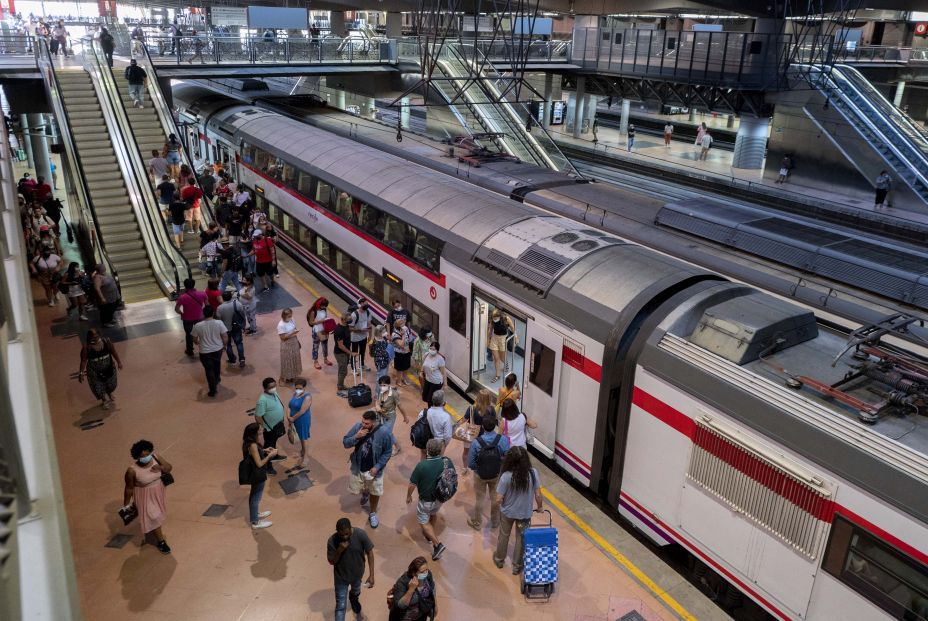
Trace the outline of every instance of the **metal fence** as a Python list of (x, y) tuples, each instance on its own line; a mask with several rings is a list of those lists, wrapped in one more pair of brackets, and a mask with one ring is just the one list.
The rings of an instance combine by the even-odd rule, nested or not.
[(235, 64), (341, 63), (396, 63), (396, 40), (374, 40), (361, 37), (290, 38), (266, 37), (253, 37), (247, 38), (204, 35), (194, 36), (166, 37), (149, 38), (146, 43), (154, 65), (188, 63)]

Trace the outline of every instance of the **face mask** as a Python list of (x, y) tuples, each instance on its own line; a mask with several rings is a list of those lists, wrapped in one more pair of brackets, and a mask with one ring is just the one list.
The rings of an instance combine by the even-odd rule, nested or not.
[(300, 388), (298, 388), (295, 390), (295, 394), (297, 395), (301, 395), (305, 392), (304, 389)]
[(278, 388), (274, 387), (267, 390), (268, 394), (275, 394), (277, 393), (277, 389)]
[(400, 306), (395, 306), (394, 309), (397, 313), (398, 312), (402, 310), (402, 307)]
[(142, 457), (138, 460), (139, 463), (145, 465), (149, 464), (152, 460), (154, 455), (150, 454), (148, 456)]
[(494, 323), (498, 323), (500, 320), (500, 318), (498, 317), (494, 317), (493, 320)]
[(417, 578), (420, 582), (426, 580), (429, 574), (429, 572), (425, 572), (417, 575)]
[(433, 348), (430, 348), (429, 351), (429, 353), (433, 355), (437, 353), (437, 350)]

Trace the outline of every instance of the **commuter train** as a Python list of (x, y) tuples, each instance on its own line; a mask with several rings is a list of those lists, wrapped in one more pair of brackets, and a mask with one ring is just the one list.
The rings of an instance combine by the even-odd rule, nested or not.
[(736, 617), (790, 619), (927, 619), (928, 609), (928, 434), (922, 412), (928, 402), (928, 360), (882, 337), (914, 327), (913, 318), (900, 314), (850, 333), (787, 301), (569, 219), (563, 218), (278, 114), (181, 86), (173, 95), (183, 118), (198, 124), (198, 143), (191, 149), (204, 158), (227, 161), (237, 180), (253, 189), (258, 207), (267, 210), (285, 250), (349, 299), (368, 298), (381, 318), (395, 297), (413, 312), (413, 326), (430, 325), (439, 338), (450, 380), (462, 390), (499, 389), (501, 374), (488, 355), (489, 317), (495, 309), (513, 319), (504, 361), (523, 387), (521, 408), (538, 422), (532, 445), (564, 475), (608, 503), (652, 542), (684, 556), (693, 575)]

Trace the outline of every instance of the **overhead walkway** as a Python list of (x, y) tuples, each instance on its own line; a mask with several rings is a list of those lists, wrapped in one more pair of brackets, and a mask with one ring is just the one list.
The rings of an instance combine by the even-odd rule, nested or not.
[(39, 42), (39, 62), (61, 131), (67, 158), (77, 177), (79, 201), (86, 212), (96, 259), (103, 258), (118, 281), (124, 301), (130, 303), (172, 295), (179, 287), (179, 281), (189, 273), (186, 262), (170, 244), (159, 215), (153, 191), (138, 150), (129, 146), (136, 143), (124, 111), (118, 100), (115, 83), (99, 52), (88, 45), (84, 65), (56, 66), (44, 42)]

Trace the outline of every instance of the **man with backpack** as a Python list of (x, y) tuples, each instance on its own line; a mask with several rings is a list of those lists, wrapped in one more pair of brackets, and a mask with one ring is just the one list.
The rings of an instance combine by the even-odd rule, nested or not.
[(144, 108), (144, 85), (147, 78), (147, 73), (142, 67), (138, 66), (136, 59), (131, 59), (130, 64), (125, 71), (124, 76), (128, 84), (128, 92), (134, 106), (140, 108)]
[(372, 528), (376, 529), (379, 525), (377, 510), (380, 497), (383, 493), (383, 471), (392, 454), (392, 434), (388, 428), (378, 423), (377, 413), (373, 410), (364, 411), (360, 422), (355, 424), (343, 438), (343, 447), (353, 449), (350, 458), (349, 490), (354, 494), (361, 494), (361, 506), (369, 503), (370, 509), (369, 521)]
[[(222, 295), (223, 303), (217, 308), (217, 316), (225, 325), (228, 331), (228, 340), (226, 344), (227, 359), (229, 364), (238, 364), (240, 368), (245, 366), (245, 355), (243, 339), (243, 333), (246, 322), (245, 309), (241, 302), (233, 297), (232, 291), (223, 291)], [(238, 359), (233, 350), (233, 342), (237, 348)]]
[(412, 473), (407, 491), (406, 503), (411, 504), (413, 491), (418, 490), (418, 501), (416, 511), (416, 518), (426, 539), (433, 547), (431, 559), (438, 561), (446, 549), (444, 544), (439, 541), (433, 527), (436, 516), (443, 503), (451, 499), (457, 489), (457, 477), (452, 460), (442, 456), (444, 444), (440, 439), (432, 438), (427, 443), (426, 448), (427, 458), (417, 464)]
[(502, 467), (503, 457), (510, 447), (508, 439), (495, 431), (498, 422), (496, 418), (491, 416), (484, 416), (482, 422), (482, 433), (471, 444), (468, 454), (468, 466), (474, 473), (474, 484), (476, 500), (473, 516), (467, 520), (468, 525), (475, 530), (481, 530), (482, 522), (482, 512), (485, 502), (485, 498), (489, 494), (491, 502), (490, 523), (492, 529), (498, 528), (500, 521), (500, 504), (497, 500), (495, 493)]

